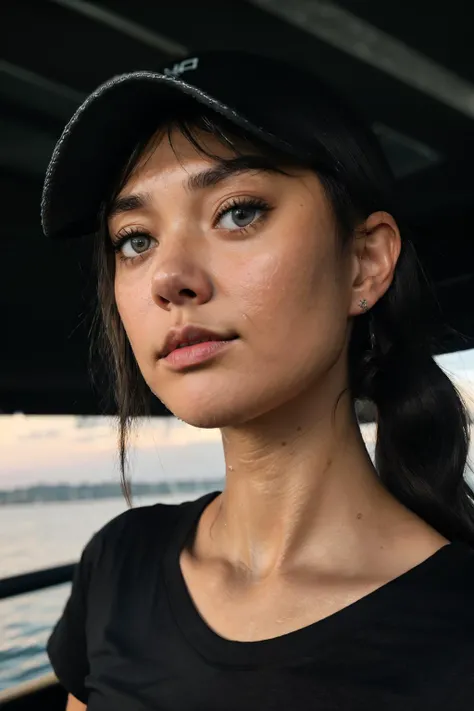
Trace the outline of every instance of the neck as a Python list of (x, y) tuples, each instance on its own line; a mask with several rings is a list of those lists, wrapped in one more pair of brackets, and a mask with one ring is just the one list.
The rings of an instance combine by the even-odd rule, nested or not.
[(307, 396), (304, 403), (285, 404), (285, 417), (276, 412), (240, 427), (225, 428), (222, 433), (226, 466), (226, 484), (223, 493), (215, 499), (208, 512), (208, 543), (217, 558), (222, 559), (247, 581), (256, 582), (275, 578), (300, 565), (325, 558), (334, 562), (340, 556), (353, 556), (358, 548), (364, 548), (378, 526), (385, 510), (398, 504), (381, 485), (366, 449), (349, 396), (344, 395), (336, 406), (317, 407), (313, 398)]

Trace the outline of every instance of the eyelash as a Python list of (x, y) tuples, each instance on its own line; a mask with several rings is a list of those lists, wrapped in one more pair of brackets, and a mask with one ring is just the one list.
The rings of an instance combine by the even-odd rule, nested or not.
[[(218, 223), (225, 214), (237, 208), (256, 209), (261, 210), (262, 214), (255, 218), (249, 225), (230, 231), (241, 233), (246, 233), (255, 227), (263, 220), (267, 217), (269, 212), (273, 209), (265, 199), (254, 197), (248, 197), (244, 198), (234, 198), (231, 202), (222, 207), (215, 218), (214, 225)], [(152, 240), (151, 233), (141, 228), (128, 227), (124, 229), (121, 235), (112, 240), (112, 249), (115, 253), (119, 253), (125, 243), (135, 236), (143, 236)], [(143, 253), (138, 253), (133, 257), (126, 257), (120, 253), (119, 260), (127, 262), (134, 262), (137, 258), (142, 258), (147, 254), (149, 250)]]

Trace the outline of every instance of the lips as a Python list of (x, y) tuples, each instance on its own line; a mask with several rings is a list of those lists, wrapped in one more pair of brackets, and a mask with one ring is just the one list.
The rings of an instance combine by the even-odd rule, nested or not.
[(167, 336), (162, 350), (159, 357), (164, 358), (172, 351), (182, 346), (189, 345), (199, 342), (234, 340), (238, 336), (233, 332), (216, 332), (204, 327), (188, 325), (178, 329), (171, 329)]

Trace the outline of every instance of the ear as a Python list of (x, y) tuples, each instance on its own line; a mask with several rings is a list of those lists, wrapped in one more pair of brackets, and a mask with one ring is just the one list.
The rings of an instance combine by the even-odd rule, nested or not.
[(388, 212), (380, 211), (371, 214), (363, 224), (358, 228), (354, 237), (352, 261), (352, 294), (349, 314), (354, 316), (364, 312), (359, 303), (365, 298), (368, 310), (383, 296), (391, 284), (401, 248), (401, 237), (396, 221)]

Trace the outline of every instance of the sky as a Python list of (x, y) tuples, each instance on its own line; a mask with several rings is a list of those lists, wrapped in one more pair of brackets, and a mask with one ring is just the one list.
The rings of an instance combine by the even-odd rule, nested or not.
[[(112, 420), (104, 417), (46, 416), (28, 416), (16, 414), (0, 416), (0, 489), (11, 489), (39, 483), (94, 483), (119, 480), (115, 434)], [(144, 420), (131, 440), (131, 476), (133, 480), (143, 482), (172, 481), (178, 479), (210, 479), (223, 478), (225, 469), (219, 429), (198, 429), (171, 417)], [(474, 414), (474, 350), (437, 357), (438, 362), (459, 388), (470, 409)], [(375, 435), (374, 425), (362, 427), (369, 451)]]

